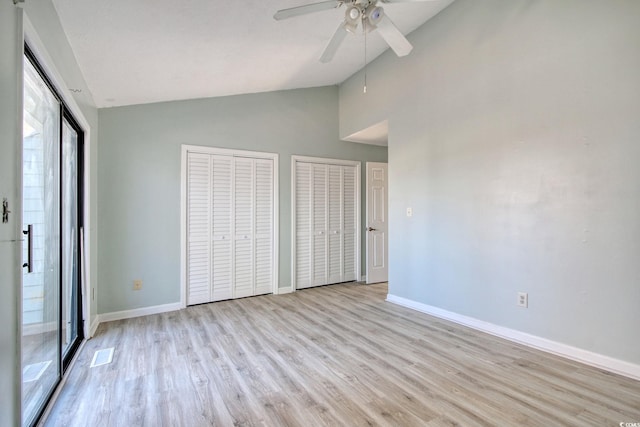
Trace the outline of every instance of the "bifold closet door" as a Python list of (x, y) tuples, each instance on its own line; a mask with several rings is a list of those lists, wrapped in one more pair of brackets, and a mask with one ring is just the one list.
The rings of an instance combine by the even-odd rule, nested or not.
[(273, 289), (273, 281), (274, 273), (273, 269), (274, 257), (274, 225), (275, 219), (273, 215), (274, 209), (274, 164), (272, 160), (264, 159), (254, 159), (256, 185), (255, 190), (255, 219), (254, 272), (254, 295), (258, 295), (271, 293)]
[(234, 192), (235, 212), (234, 219), (235, 223), (234, 256), (235, 286), (234, 298), (264, 294), (272, 292), (273, 218), (273, 161), (264, 159), (235, 158)]
[(252, 261), (254, 256), (253, 252), (254, 194), (254, 185), (253, 164), (251, 159), (234, 159), (235, 168), (234, 185), (234, 198), (235, 210), (234, 221), (235, 233), (233, 254), (234, 258), (235, 288), (234, 297), (244, 297), (253, 295), (253, 284), (254, 266)]
[(327, 224), (327, 199), (328, 195), (327, 186), (327, 165), (312, 165), (312, 180), (313, 184), (312, 189), (312, 199), (313, 203), (312, 218), (312, 275), (311, 285), (316, 286), (329, 283), (327, 277), (327, 257), (328, 253)]
[(357, 205), (356, 170), (355, 166), (350, 166), (316, 163), (296, 162), (295, 183), (296, 258), (295, 275), (297, 289), (356, 280), (357, 230)]
[(351, 166), (347, 167), (342, 168), (342, 214), (341, 218), (343, 222), (340, 235), (341, 242), (343, 249), (342, 262), (342, 276), (341, 281), (350, 281), (359, 280), (358, 276), (357, 267), (358, 263), (356, 257), (359, 256), (357, 231), (358, 223), (358, 186), (357, 172), (356, 168)]
[(208, 302), (271, 293), (273, 288), (274, 208), (274, 160), (249, 158), (188, 152), (187, 160), (187, 304), (191, 305)]
[(312, 181), (311, 177), (313, 164), (309, 163), (295, 162), (295, 192), (294, 196), (295, 204), (294, 220), (296, 233), (295, 238), (295, 265), (294, 276), (297, 289), (307, 288), (313, 285), (311, 281), (312, 271), (312, 253), (311, 249), (312, 243), (312, 207), (313, 194), (311, 189)]
[(211, 192), (212, 196), (210, 208), (211, 224), (211, 258), (210, 301), (218, 301), (233, 298), (234, 286), (232, 270), (233, 264), (232, 249), (233, 193), (232, 182), (233, 158), (229, 156), (223, 156), (211, 155)]
[(211, 301), (211, 253), (212, 219), (211, 215), (212, 197), (212, 184), (211, 180), (212, 166), (212, 156), (207, 154), (189, 153), (187, 159), (187, 268), (188, 304), (197, 304)]

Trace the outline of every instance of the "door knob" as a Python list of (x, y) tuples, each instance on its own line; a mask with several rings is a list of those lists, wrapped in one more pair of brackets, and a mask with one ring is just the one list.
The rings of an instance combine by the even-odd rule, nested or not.
[(376, 231), (376, 229), (371, 227), (367, 227), (367, 231)]

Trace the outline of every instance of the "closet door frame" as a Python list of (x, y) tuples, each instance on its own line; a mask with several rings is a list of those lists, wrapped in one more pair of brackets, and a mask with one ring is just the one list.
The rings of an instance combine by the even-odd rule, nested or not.
[(361, 162), (349, 160), (324, 158), (295, 155), (292, 155), (291, 162), (291, 292), (297, 291), (296, 274), (297, 267), (296, 216), (297, 212), (296, 201), (296, 177), (297, 163), (312, 163), (324, 165), (349, 166), (355, 167), (355, 178), (356, 198), (355, 202), (356, 214), (356, 239), (355, 258), (356, 280), (360, 280), (361, 276), (361, 200)]
[(278, 154), (274, 153), (262, 152), (182, 144), (181, 147), (181, 187), (180, 218), (181, 248), (180, 271), (180, 304), (181, 308), (187, 308), (187, 247), (188, 243), (187, 238), (187, 221), (188, 217), (187, 208), (187, 161), (189, 153), (220, 155), (235, 157), (258, 159), (267, 159), (273, 161), (273, 211), (272, 270), (272, 294), (278, 294), (279, 239), (279, 213)]

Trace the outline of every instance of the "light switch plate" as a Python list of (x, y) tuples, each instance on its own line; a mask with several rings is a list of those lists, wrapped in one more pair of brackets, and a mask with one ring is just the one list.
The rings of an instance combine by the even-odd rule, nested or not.
[(411, 218), (413, 213), (412, 208), (408, 207), (406, 210), (406, 216)]

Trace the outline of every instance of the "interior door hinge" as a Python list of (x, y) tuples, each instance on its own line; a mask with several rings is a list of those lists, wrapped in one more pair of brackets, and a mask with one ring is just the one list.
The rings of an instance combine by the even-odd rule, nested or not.
[(11, 212), (8, 208), (8, 202), (7, 198), (3, 198), (2, 207), (2, 223), (8, 223), (9, 219), (9, 213), (11, 213)]

